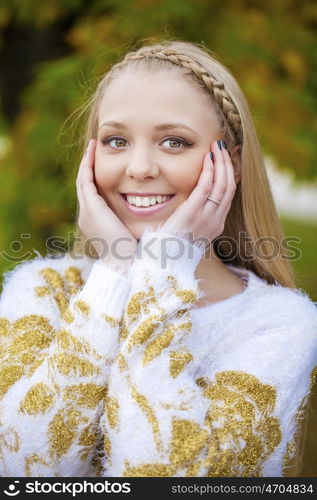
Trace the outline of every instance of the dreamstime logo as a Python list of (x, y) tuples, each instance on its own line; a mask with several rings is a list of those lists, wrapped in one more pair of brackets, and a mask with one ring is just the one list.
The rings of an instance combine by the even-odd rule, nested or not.
[[(7, 496), (11, 496), (12, 497), (18, 495), (20, 492), (20, 490), (16, 490), (16, 488), (15, 484), (11, 483), (8, 487), (9, 491), (4, 490), (4, 492)], [(19, 484), (19, 482), (20, 481), (16, 480), (13, 482)]]
[[(215, 246), (217, 246), (217, 255), (224, 261), (230, 262), (237, 258), (241, 261), (247, 262), (252, 260), (265, 261), (274, 260), (279, 257), (284, 260), (295, 261), (301, 259), (302, 251), (296, 246), (292, 246), (292, 243), (301, 244), (301, 238), (294, 236), (288, 236), (278, 240), (272, 237), (263, 236), (255, 240), (243, 231), (239, 233), (238, 240), (232, 237), (221, 236), (212, 241), (202, 237), (196, 239), (191, 231), (186, 233), (186, 239), (195, 245), (205, 249), (205, 259), (210, 260), (215, 252)], [(84, 254), (92, 255), (92, 250), (97, 250), (99, 257), (91, 257), (97, 259), (112, 255), (115, 259), (124, 261), (132, 259), (131, 255), (127, 255), (124, 250), (130, 240), (127, 236), (115, 239), (110, 246), (107, 241), (99, 237), (86, 239), (76, 236), (74, 232), (70, 232), (67, 237), (55, 235), (46, 240), (47, 257), (57, 259), (64, 257), (66, 251), (75, 261), (83, 258), (82, 252), (76, 253), (75, 249), (80, 243)], [(161, 235), (159, 239), (160, 247), (156, 256), (151, 248), (156, 240), (155, 236), (146, 239), (145, 245), (140, 238), (135, 257), (141, 258), (144, 253), (152, 259), (160, 259), (162, 267), (166, 267), (167, 260), (177, 260), (187, 255), (188, 259), (194, 259), (193, 247), (186, 244), (185, 239), (172, 235), (166, 238)], [(20, 234), (20, 240), (11, 241), (9, 251), (0, 252), (0, 256), (10, 262), (18, 263), (31, 258), (35, 256), (29, 251), (25, 251), (25, 239), (31, 239), (31, 234)], [(41, 256), (39, 251), (32, 249), (37, 255)], [(70, 246), (70, 250), (65, 250)]]

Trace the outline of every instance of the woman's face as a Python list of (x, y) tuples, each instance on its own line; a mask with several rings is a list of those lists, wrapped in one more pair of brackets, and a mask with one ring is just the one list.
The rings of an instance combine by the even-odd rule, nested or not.
[[(204, 154), (210, 151), (211, 143), (220, 137), (218, 122), (216, 115), (207, 96), (205, 96), (192, 84), (179, 75), (162, 71), (158, 72), (126, 71), (112, 81), (105, 92), (99, 111), (99, 120), (95, 161), (95, 180), (98, 191), (110, 207), (136, 238), (140, 237), (148, 223), (155, 230), (159, 223), (166, 221), (172, 214), (188, 197), (196, 185), (202, 170)], [(147, 208), (138, 208), (138, 214), (130, 212), (121, 193), (143, 193), (175, 195), (166, 205), (152, 214), (145, 215)]]

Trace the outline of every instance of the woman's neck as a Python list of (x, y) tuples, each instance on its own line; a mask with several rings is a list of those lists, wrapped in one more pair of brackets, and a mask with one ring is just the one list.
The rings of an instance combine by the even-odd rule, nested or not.
[(244, 282), (233, 272), (226, 267), (222, 260), (212, 253), (212, 255), (205, 256), (199, 263), (196, 269), (195, 274), (196, 279), (200, 279), (204, 280), (199, 285), (201, 290), (205, 292), (205, 296), (200, 300), (198, 305), (201, 306), (220, 301), (242, 292), (244, 290), (245, 286)]

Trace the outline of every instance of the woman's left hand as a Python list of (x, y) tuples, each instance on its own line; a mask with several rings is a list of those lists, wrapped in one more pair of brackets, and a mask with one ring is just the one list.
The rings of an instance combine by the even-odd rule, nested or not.
[[(223, 145), (221, 150), (218, 143), (221, 141), (214, 141), (211, 146), (211, 150), (213, 154), (213, 160), (211, 160), (210, 151), (204, 157), (202, 171), (197, 184), (189, 196), (175, 211), (167, 220), (161, 228), (168, 232), (168, 229), (179, 231), (189, 230), (193, 240), (202, 238), (207, 240), (206, 246), (223, 233), (226, 218), (236, 191), (236, 183), (234, 177), (234, 172), (232, 162), (229, 154), (227, 150)], [(209, 196), (221, 203), (219, 205), (214, 202), (207, 199)]]

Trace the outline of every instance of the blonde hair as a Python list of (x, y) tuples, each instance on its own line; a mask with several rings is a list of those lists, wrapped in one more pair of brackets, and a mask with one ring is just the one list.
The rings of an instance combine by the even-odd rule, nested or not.
[[(165, 40), (158, 43), (148, 44), (129, 52), (102, 77), (93, 96), (81, 110), (81, 114), (88, 111), (87, 123), (82, 150), (82, 154), (89, 140), (97, 137), (99, 107), (106, 88), (126, 67), (133, 70), (175, 70), (201, 89), (204, 94), (209, 96), (218, 116), (222, 138), (227, 144), (229, 152), (238, 144), (241, 168), (241, 175), (231, 207), (226, 219), (223, 236), (214, 241), (214, 248), (219, 258), (237, 266), (251, 270), (271, 284), (276, 282), (285, 287), (295, 288), (294, 272), (281, 241), (285, 236), (276, 210), (254, 124), (245, 98), (235, 79), (228, 69), (207, 49), (189, 42)], [(73, 249), (76, 253), (97, 257), (97, 253), (85, 250), (85, 238), (78, 226), (78, 203), (75, 235), (81, 240), (73, 245)], [(241, 234), (246, 235), (245, 248), (248, 259), (242, 259), (240, 246), (236, 255), (230, 257), (232, 248), (228, 241), (238, 242)], [(278, 258), (270, 258), (272, 248), (268, 239), (278, 244)], [(261, 241), (261, 259), (257, 254), (256, 244)]]

